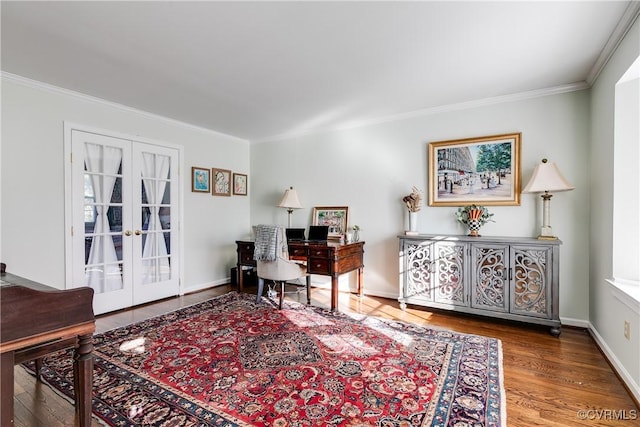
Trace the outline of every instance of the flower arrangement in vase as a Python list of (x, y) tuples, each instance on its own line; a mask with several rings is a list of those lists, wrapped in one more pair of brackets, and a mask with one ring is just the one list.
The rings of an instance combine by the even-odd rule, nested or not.
[(352, 228), (353, 232), (352, 239), (353, 242), (358, 242), (360, 239), (360, 234), (359, 236), (360, 231), (360, 227), (358, 225), (354, 225)]
[(402, 200), (406, 205), (409, 212), (409, 230), (406, 234), (417, 234), (417, 212), (421, 210), (422, 204), (422, 193), (413, 185), (412, 192), (408, 195), (404, 196)]
[(492, 218), (494, 214), (489, 212), (486, 207), (473, 204), (458, 209), (456, 213), (457, 221), (468, 226), (469, 230), (469, 236), (479, 237), (479, 229), (488, 222), (494, 222)]

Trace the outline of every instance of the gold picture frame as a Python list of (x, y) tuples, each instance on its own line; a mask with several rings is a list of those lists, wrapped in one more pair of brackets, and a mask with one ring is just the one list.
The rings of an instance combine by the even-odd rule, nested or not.
[(520, 159), (521, 133), (506, 134), (429, 143), (428, 160), (429, 206), (463, 206), (472, 204), (485, 205), (520, 205), (521, 182)]

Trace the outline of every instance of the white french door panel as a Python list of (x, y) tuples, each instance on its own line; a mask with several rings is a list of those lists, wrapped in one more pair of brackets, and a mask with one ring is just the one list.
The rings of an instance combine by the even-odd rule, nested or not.
[(180, 265), (179, 230), (181, 206), (179, 169), (180, 149), (75, 129), (68, 131), (71, 154), (71, 172), (66, 174), (71, 192), (70, 214), (72, 225), (71, 245), (67, 249), (69, 255), (72, 287), (87, 286), (94, 288), (94, 314), (100, 314), (179, 294)]
[(133, 170), (132, 175), (138, 179), (137, 190), (140, 197), (134, 197), (133, 214), (134, 240), (133, 248), (134, 254), (132, 263), (134, 276), (133, 303), (139, 304), (179, 294), (179, 290), (177, 232), (179, 206), (178, 201), (178, 155), (175, 149), (140, 143), (133, 146)]
[(71, 168), (73, 233), (72, 240), (72, 282), (74, 287), (88, 286), (94, 289), (94, 312), (98, 314), (119, 309), (130, 305), (133, 284), (131, 263), (125, 261), (132, 257), (132, 240), (123, 230), (131, 230), (132, 214), (124, 207), (131, 204), (131, 187), (130, 177), (123, 174), (123, 165), (131, 163), (131, 142), (117, 138), (74, 130), (71, 135), (72, 161)]

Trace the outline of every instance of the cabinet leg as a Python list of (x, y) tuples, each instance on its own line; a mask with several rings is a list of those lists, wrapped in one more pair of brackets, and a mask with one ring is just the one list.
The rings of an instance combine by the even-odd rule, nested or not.
[(400, 301), (400, 309), (403, 311), (405, 311), (407, 306), (408, 305), (404, 302)]
[(557, 326), (551, 327), (550, 332), (551, 335), (555, 337), (559, 337), (561, 333), (561, 326), (559, 325)]

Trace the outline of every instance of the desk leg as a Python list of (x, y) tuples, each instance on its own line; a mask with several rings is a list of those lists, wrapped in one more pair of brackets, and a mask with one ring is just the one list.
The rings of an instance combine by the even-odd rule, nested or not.
[(306, 282), (307, 300), (307, 305), (311, 305), (311, 295), (310, 291), (311, 279), (311, 275), (308, 274), (306, 277)]
[(331, 309), (332, 311), (336, 311), (338, 306), (338, 291), (339, 283), (338, 279), (339, 277), (338, 275), (334, 275), (332, 276), (331, 277)]
[(363, 293), (363, 288), (362, 284), (363, 280), (363, 273), (364, 269), (365, 268), (361, 267), (357, 269), (357, 293), (359, 297), (362, 297)]
[(74, 360), (74, 378), (75, 400), (75, 418), (80, 427), (91, 427), (92, 405), (93, 369), (93, 358), (92, 354), (93, 346), (93, 337), (90, 333), (89, 335), (83, 335), (78, 337), (78, 346), (75, 351)]
[(241, 264), (237, 264), (236, 268), (237, 276), (237, 281), (238, 293), (242, 293), (243, 291), (243, 276), (242, 266)]
[(14, 351), (10, 351), (1, 354), (0, 363), (0, 392), (1, 390), (0, 397), (0, 425), (9, 427), (14, 425)]

